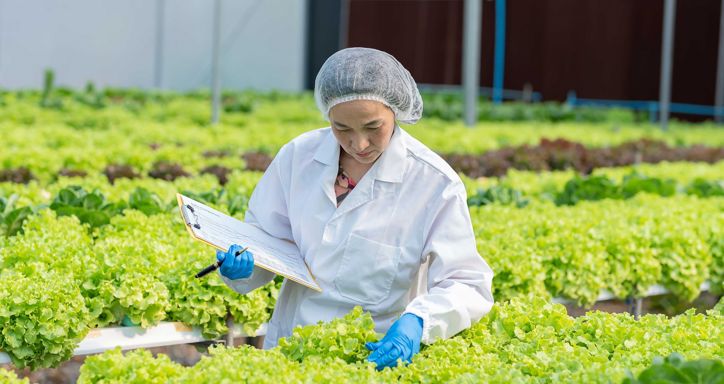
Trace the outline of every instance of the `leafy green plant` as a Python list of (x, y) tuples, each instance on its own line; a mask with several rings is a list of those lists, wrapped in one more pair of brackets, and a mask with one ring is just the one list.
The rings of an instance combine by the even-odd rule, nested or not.
[(40, 102), (40, 106), (44, 108), (62, 109), (63, 105), (62, 101), (59, 99), (52, 99), (51, 96), (54, 89), (55, 75), (54, 71), (50, 69), (46, 69), (44, 73), (43, 88), (42, 94)]
[(253, 336), (258, 328), (270, 318), (269, 304), (276, 301), (270, 297), (270, 286), (260, 288), (246, 295), (239, 295), (224, 284), (219, 277), (213, 276), (202, 280), (192, 277), (198, 270), (193, 271), (187, 270), (182, 274), (169, 276), (168, 284), (170, 288), (172, 305), (168, 313), (171, 319), (200, 327), (203, 335), (208, 338), (217, 338), (229, 331), (225, 321), (230, 313), (235, 321), (242, 324), (246, 333)]
[(76, 216), (82, 223), (87, 223), (92, 227), (98, 227), (109, 224), (111, 219), (115, 215), (120, 214), (126, 206), (125, 202), (117, 203), (108, 203), (103, 195), (97, 189), (91, 192), (87, 192), (80, 186), (74, 185), (60, 190), (49, 207), (61, 216)]
[(14, 372), (4, 369), (0, 368), (0, 382), (7, 384), (29, 384), (29, 380), (26, 378), (21, 379), (17, 377), (17, 376)]
[[(61, 100), (64, 110), (39, 107), (40, 92), (0, 92), (0, 114), (6, 151), (0, 151), (0, 163), (6, 169), (28, 169), (35, 177), (28, 184), (0, 183), (0, 193), (6, 196), (19, 195), (12, 208), (31, 207), (39, 212), (13, 218), (16, 236), (0, 239), (0, 263), (3, 273), (46, 277), (50, 272), (69, 278), (79, 289), (89, 313), (89, 327), (117, 324), (124, 319), (149, 326), (161, 318), (199, 326), (207, 337), (217, 337), (228, 331), (224, 322), (229, 313), (250, 332), (267, 320), (276, 300), (278, 282), (244, 296), (232, 291), (216, 276), (193, 280), (193, 274), (214, 260), (212, 250), (192, 241), (181, 225), (174, 198), (176, 191), (198, 192), (198, 199), (241, 219), (261, 172), (244, 172), (239, 154), (262, 149), (270, 156), (293, 137), (322, 125), (310, 95), (250, 95), (233, 99), (221, 125), (208, 130), (208, 93), (168, 94), (130, 90), (103, 90), (103, 109), (94, 99), (100, 92), (89, 88), (84, 94), (50, 86), (48, 101)], [(611, 373), (611, 380), (620, 380), (625, 366), (635, 371), (650, 363), (651, 356), (670, 352), (668, 344), (689, 358), (715, 356), (718, 320), (689, 315), (670, 319), (645, 318), (642, 326), (625, 316), (586, 315), (572, 332), (568, 318), (536, 301), (505, 302), (531, 291), (544, 297), (564, 296), (589, 306), (604, 287), (620, 297), (640, 296), (653, 284), (663, 284), (684, 301), (697, 294), (699, 284), (708, 278), (713, 290), (721, 290), (724, 273), (724, 231), (720, 181), (724, 162), (641, 165), (635, 167), (596, 169), (593, 174), (608, 177), (626, 200), (603, 199), (591, 204), (578, 196), (575, 206), (556, 207), (539, 196), (561, 190), (574, 173), (548, 172), (540, 174), (509, 171), (497, 190), (485, 183), (484, 206), (470, 208), (479, 251), (496, 271), (494, 286), (496, 300), (507, 320), (476, 327), (479, 336), (453, 338), (427, 347), (419, 358), (426, 362), (396, 369), (392, 376), (372, 371), (364, 363), (350, 364), (322, 353), (304, 357), (301, 363), (287, 364), (289, 376), (315, 382), (345, 379), (358, 382), (394, 381), (403, 376), (413, 382), (454, 381), (465, 377), (474, 381), (539, 381), (608, 382), (601, 372)], [(541, 138), (565, 138), (604, 152), (621, 143), (645, 144), (640, 138), (652, 138), (676, 147), (699, 143), (720, 147), (724, 140), (720, 128), (676, 123), (666, 135), (648, 126), (571, 123), (481, 123), (475, 129), (425, 118), (420, 124), (404, 128), (438, 152), (480, 153), (507, 146), (536, 145)], [(39, 209), (68, 185), (80, 185), (87, 194), (101, 194), (103, 205), (118, 202), (119, 212), (110, 216), (110, 222), (89, 232), (74, 215), (57, 218), (52, 210)], [(199, 176), (166, 181), (144, 177), (136, 179), (118, 178), (111, 185), (101, 172), (108, 164), (125, 164), (144, 176), (159, 161), (172, 161), (194, 174), (214, 164), (232, 170), (223, 189), (216, 178)], [(543, 105), (537, 111), (517, 105), (485, 110), (494, 119), (573, 120), (579, 111)], [(665, 199), (653, 195), (669, 187), (672, 178), (686, 193), (713, 199), (699, 199), (678, 194)], [(229, 369), (216, 365), (214, 377), (249, 378), (232, 375), (234, 357), (228, 357)], [(56, 177), (60, 167), (86, 171), (87, 177)], [(78, 198), (77, 208), (98, 210), (98, 198)], [(225, 158), (206, 158), (203, 154), (213, 150), (229, 153)], [(564, 157), (550, 159), (553, 165), (573, 161)], [(523, 209), (514, 208), (519, 197), (529, 202)], [(255, 356), (264, 365), (266, 352), (238, 356)], [(233, 102), (254, 100), (252, 109)], [(532, 152), (520, 160), (532, 161), (540, 154)], [(715, 147), (703, 158), (718, 157)]]
[(266, 383), (289, 382), (328, 383), (348, 382), (353, 383), (433, 383), (444, 382), (467, 383), (515, 383), (565, 382), (606, 383), (618, 382), (634, 376), (631, 372), (640, 373), (639, 380), (647, 376), (650, 365), (664, 356), (679, 351), (682, 359), (704, 361), (708, 363), (673, 362), (679, 371), (699, 370), (702, 377), (720, 381), (721, 351), (721, 315), (713, 312), (706, 315), (690, 311), (679, 316), (645, 315), (637, 321), (630, 315), (594, 311), (576, 318), (569, 316), (564, 306), (550, 303), (545, 299), (531, 295), (496, 303), (487, 315), (456, 336), (427, 345), (412, 359), (412, 363), (378, 371), (360, 355), (347, 360), (339, 355), (339, 349), (328, 350), (329, 346), (338, 347), (342, 345), (340, 335), (354, 335), (361, 342), (369, 331), (368, 320), (355, 322), (365, 317), (357, 308), (343, 318), (303, 328), (314, 329), (313, 335), (295, 340), (307, 346), (301, 358), (285, 354), (283, 345), (267, 351), (246, 346), (231, 348), (219, 345), (210, 347), (208, 355), (192, 367), (184, 368), (172, 363), (162, 354), (155, 358), (148, 352), (131, 352), (124, 355), (117, 349), (88, 359), (81, 371), (80, 383), (101, 382), (135, 382), (206, 383), (229, 382)]
[[(76, 91), (46, 86), (49, 101), (62, 101), (63, 110), (41, 107), (42, 91), (6, 91), (0, 99), (4, 105), (0, 112), (0, 119), (4, 122), (3, 141), (9, 150), (0, 152), (0, 162), (4, 168), (14, 169), (24, 166), (42, 183), (52, 182), (63, 167), (94, 174), (113, 164), (122, 164), (130, 167), (126, 175), (147, 174), (159, 161), (173, 161), (190, 173), (196, 173), (211, 165), (220, 165), (232, 170), (242, 169), (244, 162), (237, 154), (266, 150), (270, 156), (291, 139), (307, 131), (325, 125), (317, 112), (311, 94), (240, 93), (238, 99), (253, 100), (254, 107), (248, 112), (228, 112), (222, 118), (222, 124), (208, 131), (209, 112), (207, 92), (178, 93), (94, 88)], [(714, 124), (675, 123), (664, 133), (647, 124), (612, 124), (574, 121), (576, 110), (538, 105), (519, 105), (514, 107), (488, 108), (495, 118), (512, 118), (517, 121), (482, 122), (473, 128), (465, 127), (461, 121), (452, 124), (438, 119), (422, 119), (419, 124), (403, 128), (438, 153), (480, 154), (505, 147), (537, 144), (542, 138), (575, 140), (588, 149), (600, 148), (604, 153), (615, 146), (628, 142), (642, 143), (642, 138), (663, 142), (671, 147), (666, 152), (677, 153), (693, 144), (707, 144), (709, 148), (691, 148), (693, 161), (719, 159), (724, 136)], [(205, 158), (202, 154), (209, 151), (227, 151), (230, 155), (223, 159)], [(610, 166), (620, 165), (621, 156), (609, 156)], [(103, 94), (104, 107), (99, 108), (98, 94)], [(426, 117), (433, 107), (425, 104)], [(557, 168), (555, 159), (546, 169)], [(174, 135), (168, 135), (169, 127), (173, 127)], [(441, 112), (449, 111), (443, 102)], [(570, 120), (566, 122), (548, 123), (555, 120)], [(628, 154), (637, 148), (626, 148)], [(153, 142), (159, 146), (149, 147)]]
[(0, 247), (0, 265), (3, 271), (12, 271), (20, 273), (26, 276), (42, 276), (49, 273), (58, 273), (74, 279), (83, 280), (87, 273), (92, 272), (95, 267), (95, 259), (92, 253), (92, 241), (86, 226), (81, 224), (75, 216), (58, 217), (52, 210), (42, 210), (36, 215), (31, 216), (24, 224), (24, 234), (8, 238), (7, 242)]
[(13, 205), (15, 200), (17, 200), (18, 196), (19, 195), (15, 194), (11, 196), (9, 197), (11, 198), (6, 198), (2, 196), (0, 196), (0, 215), (4, 215), (5, 214), (11, 209)]
[(158, 195), (143, 188), (137, 188), (130, 194), (128, 206), (129, 208), (138, 210), (147, 215), (151, 215), (161, 213), (167, 211), (166, 206)]
[(621, 196), (625, 199), (630, 198), (641, 192), (656, 194), (662, 196), (673, 196), (676, 192), (676, 182), (671, 179), (664, 179), (653, 177), (649, 177), (635, 172), (628, 175), (624, 176), (620, 186), (621, 190)]
[(242, 346), (238, 348), (230, 348), (223, 346), (213, 346), (209, 351), (209, 356), (203, 356), (197, 364), (187, 369), (178, 380), (179, 384), (211, 383), (224, 382), (263, 383), (292, 382), (304, 382), (297, 363), (286, 358), (278, 349), (268, 350), (261, 350), (248, 346)]
[(11, 211), (6, 215), (2, 218), (2, 222), (4, 230), (6, 236), (12, 236), (22, 232), (24, 223), (34, 212), (31, 207), (21, 207), (23, 208), (18, 208)]
[[(673, 196), (677, 191), (677, 184), (675, 180), (668, 178), (650, 177), (635, 171), (624, 176), (620, 184), (604, 175), (594, 175), (585, 177), (575, 176), (565, 184), (564, 189), (555, 196), (556, 205), (573, 205), (580, 201), (588, 200), (593, 201), (605, 199), (629, 199), (643, 192), (666, 197)], [(693, 188), (684, 189), (686, 193), (699, 195), (701, 197), (715, 196), (717, 192), (711, 192), (714, 184), (705, 181), (705, 186), (698, 184), (701, 189)]]
[[(690, 188), (698, 179), (707, 186), (720, 183), (721, 176), (724, 172), (724, 161), (712, 164), (684, 162), (649, 164), (639, 164), (632, 166), (604, 168), (595, 169), (591, 175), (606, 176), (619, 186), (627, 176), (638, 175), (647, 179), (658, 179), (663, 182), (669, 183), (674, 181), (676, 194), (696, 195), (700, 197), (710, 197), (708, 192), (697, 193), (694, 189)], [(572, 170), (543, 172), (525, 171), (510, 169), (504, 177), (472, 179), (463, 177), (469, 195), (474, 195), (477, 189), (499, 185), (508, 187), (519, 191), (527, 198), (534, 200), (554, 201), (556, 194), (563, 190), (566, 183), (575, 177), (576, 172)]]
[(0, 278), (0, 349), (7, 353), (16, 367), (28, 367), (32, 369), (55, 366), (71, 357), (74, 349), (89, 330), (89, 318), (84, 299), (72, 279), (65, 275), (52, 273), (45, 275), (27, 277), (17, 273), (3, 273)]
[(128, 352), (124, 355), (119, 347), (102, 354), (88, 357), (80, 369), (78, 384), (113, 383), (146, 384), (165, 384), (179, 377), (183, 371), (183, 366), (171, 361), (167, 355), (159, 354), (156, 358), (148, 350), (140, 349)]
[(311, 356), (339, 358), (347, 362), (355, 362), (362, 361), (369, 355), (369, 351), (364, 347), (365, 343), (377, 341), (379, 337), (374, 330), (374, 322), (370, 314), (364, 311), (358, 306), (342, 318), (334, 319), (328, 323), (319, 322), (318, 324), (294, 328), (292, 336), (280, 339), (278, 344), (281, 352), (291, 360), (302, 361)]
[(233, 216), (239, 213), (245, 212), (248, 205), (249, 199), (246, 195), (240, 194), (229, 194), (226, 201), (229, 214)]
[(73, 94), (74, 100), (79, 103), (95, 109), (101, 109), (106, 107), (105, 97), (102, 92), (97, 91), (95, 86), (93, 82), (87, 82), (85, 87), (84, 92), (78, 92)]
[(708, 180), (701, 178), (695, 178), (686, 188), (686, 193), (694, 195), (701, 197), (724, 196), (724, 180)]
[(622, 384), (660, 384), (664, 383), (701, 384), (712, 384), (724, 382), (724, 364), (719, 360), (702, 359), (689, 361), (685, 361), (680, 354), (674, 353), (665, 358), (658, 357), (654, 359), (653, 364), (648, 368), (643, 371), (636, 377), (629, 371), (628, 377), (623, 380)]
[(555, 201), (557, 205), (574, 205), (580, 201), (585, 200), (600, 200), (608, 198), (619, 198), (619, 191), (614, 181), (605, 176), (598, 176), (582, 177), (576, 176), (567, 182), (563, 190), (556, 196)]
[(503, 300), (530, 292), (553, 297), (560, 296), (572, 299), (585, 306), (592, 305), (604, 288), (621, 298), (640, 297), (654, 284), (661, 284), (674, 293), (678, 300), (688, 302), (698, 296), (700, 285), (708, 278), (713, 290), (719, 289), (724, 273), (724, 246), (720, 239), (724, 238), (724, 219), (721, 215), (723, 201), (678, 195), (667, 198), (645, 194), (626, 200), (608, 200), (596, 202), (582, 202), (574, 206), (557, 207), (549, 203), (534, 203), (523, 209), (498, 205), (471, 207), (470, 212), (479, 252), (489, 263), (496, 273), (493, 281), (494, 297)]
[(497, 203), (503, 205), (514, 205), (519, 208), (523, 208), (530, 203), (528, 199), (523, 198), (522, 193), (519, 191), (506, 186), (495, 185), (487, 189), (478, 189), (476, 194), (468, 198), (467, 202), (469, 206), (480, 206)]
[(711, 309), (711, 315), (715, 315), (724, 316), (724, 297), (722, 297), (715, 306), (715, 307)]
[(7, 198), (0, 196), (0, 232), (3, 232), (7, 237), (12, 236), (23, 232), (23, 225), (28, 218), (30, 216), (35, 213), (32, 207), (15, 207), (19, 195), (14, 194)]
[(170, 305), (169, 300), (169, 293), (167, 287), (160, 281), (153, 276), (136, 273), (130, 273), (123, 276), (121, 283), (114, 293), (114, 295), (125, 314), (135, 324), (140, 324), (141, 327), (146, 328), (156, 324), (165, 318)]

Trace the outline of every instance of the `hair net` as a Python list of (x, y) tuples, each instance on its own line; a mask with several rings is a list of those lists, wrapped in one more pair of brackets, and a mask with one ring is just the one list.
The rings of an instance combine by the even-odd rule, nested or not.
[(395, 114), (396, 120), (410, 124), (416, 123), (422, 117), (423, 105), (421, 96), (414, 80), (408, 71), (391, 55), (385, 52), (369, 48), (346, 48), (335, 53), (326, 60), (316, 77), (315, 84), (315, 100), (318, 107), (328, 121), (330, 109), (336, 105), (345, 102), (355, 100), (372, 100), (380, 102), (391, 108)]

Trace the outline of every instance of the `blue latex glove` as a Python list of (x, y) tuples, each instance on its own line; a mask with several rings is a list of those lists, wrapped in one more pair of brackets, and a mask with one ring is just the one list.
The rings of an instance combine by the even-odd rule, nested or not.
[(395, 367), (399, 358), (409, 363), (412, 357), (420, 351), (420, 346), (423, 328), (423, 320), (419, 317), (410, 313), (405, 313), (390, 327), (386, 335), (379, 342), (373, 343), (368, 343), (365, 345), (368, 350), (373, 351), (368, 357), (368, 361), (375, 363), (379, 371), (386, 367)]
[(248, 250), (235, 257), (235, 253), (244, 249), (240, 246), (235, 244), (229, 247), (228, 253), (217, 250), (216, 255), (218, 261), (222, 262), (220, 269), (221, 274), (226, 277), (233, 280), (247, 278), (252, 275), (254, 264), (253, 254)]

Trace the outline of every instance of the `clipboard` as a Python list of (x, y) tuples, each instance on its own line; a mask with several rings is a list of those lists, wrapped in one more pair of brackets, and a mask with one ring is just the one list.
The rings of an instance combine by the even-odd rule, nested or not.
[(292, 242), (274, 237), (255, 226), (238, 220), (177, 192), (176, 196), (179, 208), (185, 227), (193, 238), (209, 245), (224, 252), (233, 244), (248, 246), (254, 257), (254, 266), (267, 270), (319, 292), (322, 291), (305, 262), (296, 245)]

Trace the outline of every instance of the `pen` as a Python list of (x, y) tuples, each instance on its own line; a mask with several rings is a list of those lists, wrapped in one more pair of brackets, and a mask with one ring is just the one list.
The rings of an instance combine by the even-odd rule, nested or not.
[[(199, 272), (195, 275), (196, 278), (200, 278), (219, 268), (223, 262), (224, 261), (219, 261), (217, 260), (216, 262), (208, 266)], [(246, 247), (240, 251), (235, 252), (235, 256), (238, 256), (248, 250), (249, 247)]]

